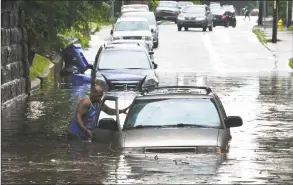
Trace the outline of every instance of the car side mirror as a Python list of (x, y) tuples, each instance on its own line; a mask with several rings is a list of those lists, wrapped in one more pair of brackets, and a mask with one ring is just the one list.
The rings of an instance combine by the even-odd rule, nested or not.
[(160, 25), (161, 23), (161, 21), (157, 21), (157, 25)]
[(154, 29), (151, 29), (152, 34), (154, 31)]
[(97, 128), (107, 130), (114, 131), (118, 131), (118, 125), (116, 121), (112, 118), (104, 118), (100, 120), (98, 124)]
[(227, 128), (234, 127), (239, 127), (243, 125), (243, 122), (241, 117), (237, 116), (230, 116), (225, 119), (225, 124)]
[(88, 68), (91, 69), (93, 69), (93, 65), (92, 64), (88, 64)]
[(110, 35), (113, 35), (113, 30), (111, 30), (110, 33)]
[(152, 63), (154, 67), (154, 69), (157, 69), (158, 66), (159, 65), (154, 62), (152, 62)]
[(149, 51), (149, 55), (153, 55), (154, 53), (154, 51)]

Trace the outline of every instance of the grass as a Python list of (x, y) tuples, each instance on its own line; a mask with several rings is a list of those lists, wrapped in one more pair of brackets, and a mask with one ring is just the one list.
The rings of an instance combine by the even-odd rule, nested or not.
[(105, 26), (112, 25), (112, 22), (108, 21), (103, 21), (101, 22), (90, 22), (90, 27), (91, 29), (95, 28), (95, 31), (98, 32), (100, 31), (101, 26)]
[(293, 31), (293, 25), (292, 25), (286, 30), (290, 31)]
[(293, 70), (293, 58), (292, 58), (290, 59), (289, 60), (289, 65)]
[(31, 67), (30, 68), (30, 79), (32, 80), (36, 79), (37, 76), (42, 76), (51, 63), (52, 62), (48, 59), (44, 57), (37, 54), (35, 54), (33, 62)]
[(257, 37), (259, 41), (263, 44), (266, 44), (269, 40), (265, 38), (264, 34), (263, 33), (259, 28), (255, 27), (254, 27), (252, 31)]

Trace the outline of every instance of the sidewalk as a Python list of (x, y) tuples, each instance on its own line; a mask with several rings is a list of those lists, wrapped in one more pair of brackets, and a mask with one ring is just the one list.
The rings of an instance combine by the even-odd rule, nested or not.
[[(278, 63), (277, 65), (281, 67), (285, 67), (288, 66), (289, 60), (291, 58), (293, 58), (293, 32), (287, 30), (286, 26), (283, 26), (283, 31), (277, 31), (277, 43), (273, 43), (269, 42), (265, 45), (272, 51), (274, 56), (275, 56)], [(272, 38), (272, 18), (267, 18), (263, 26), (258, 26), (258, 27), (263, 33), (265, 38), (269, 40), (273, 39)]]

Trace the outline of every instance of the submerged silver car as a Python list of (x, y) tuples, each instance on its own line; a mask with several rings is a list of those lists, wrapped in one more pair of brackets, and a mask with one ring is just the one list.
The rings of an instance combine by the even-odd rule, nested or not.
[(202, 28), (204, 32), (208, 27), (209, 31), (212, 31), (213, 29), (213, 16), (208, 6), (204, 5), (187, 5), (189, 6), (185, 6), (177, 18), (177, 25), (178, 31), (181, 31), (182, 28), (184, 28), (186, 32), (189, 28)]
[(131, 105), (123, 126), (120, 125), (118, 110), (118, 98), (109, 96), (103, 99), (104, 104), (107, 100), (116, 102), (116, 120), (112, 118), (103, 118), (98, 121), (96, 129), (94, 130), (95, 138), (98, 142), (109, 144), (111, 149), (116, 151), (145, 153), (152, 152), (191, 152), (195, 153), (208, 152), (215, 152), (226, 153), (229, 149), (229, 142), (231, 139), (230, 128), (242, 126), (242, 119), (237, 116), (227, 116), (223, 106), (218, 96), (208, 87), (172, 86), (167, 87), (159, 87), (155, 89), (142, 91), (142, 95), (136, 97)]

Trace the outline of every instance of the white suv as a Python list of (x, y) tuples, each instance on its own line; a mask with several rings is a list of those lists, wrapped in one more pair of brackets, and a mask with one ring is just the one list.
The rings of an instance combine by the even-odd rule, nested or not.
[(152, 32), (154, 32), (154, 30), (150, 28), (147, 19), (143, 18), (138, 18), (126, 17), (124, 18), (119, 18), (114, 26), (114, 29), (110, 31), (112, 32), (110, 33), (112, 36), (111, 41), (120, 40), (143, 40), (148, 44), (150, 48), (153, 48), (153, 36)]

